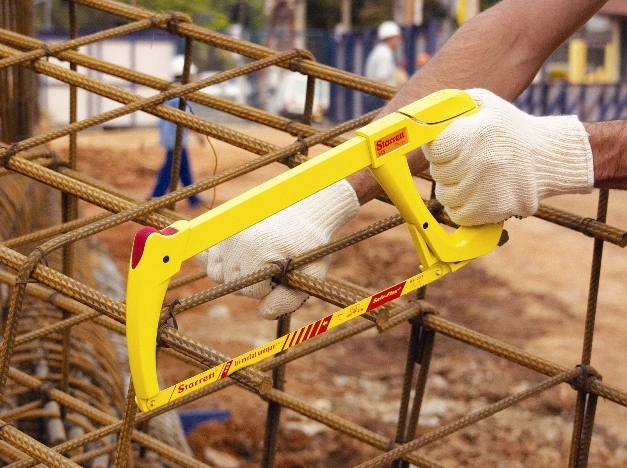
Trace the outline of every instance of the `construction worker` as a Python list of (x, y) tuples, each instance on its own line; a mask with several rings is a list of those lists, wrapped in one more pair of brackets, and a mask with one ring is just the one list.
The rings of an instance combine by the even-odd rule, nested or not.
[[(385, 21), (378, 26), (377, 33), (378, 42), (368, 55), (365, 66), (364, 74), (367, 78), (393, 86), (397, 86), (398, 68), (396, 57), (396, 52), (402, 43), (401, 34), (401, 30), (398, 24), (392, 21)], [(386, 103), (383, 99), (367, 94), (364, 97), (364, 112), (368, 112), (382, 107)]]
[[(413, 173), (429, 168), (437, 182), (436, 195), (454, 221), (470, 225), (502, 221), (512, 216), (524, 217), (533, 214), (542, 198), (561, 193), (588, 193), (595, 187), (627, 189), (627, 121), (583, 123), (573, 116), (536, 117), (523, 113), (510, 104), (529, 84), (552, 52), (599, 10), (606, 0), (579, 1), (574, 7), (572, 0), (504, 0), (466, 22), (421, 69), (417, 71), (381, 111), (380, 117), (431, 93), (446, 88), (468, 89), (480, 108), (477, 114), (455, 121), (431, 144), (425, 147), (426, 159), (421, 150), (407, 156)], [(210, 249), (207, 255), (209, 276), (219, 281), (229, 281), (258, 269), (267, 263), (292, 257), (324, 243), (358, 212), (359, 206), (381, 194), (381, 189), (369, 171), (361, 171), (251, 228)], [(260, 310), (263, 317), (274, 318), (297, 309), (307, 297), (304, 293), (273, 285), (268, 281), (247, 289), (245, 293), (261, 299)], [(323, 277), (326, 268), (323, 264), (315, 273)]]
[[(169, 186), (174, 154), (177, 125), (169, 120), (161, 119), (159, 122), (159, 138), (160, 145), (165, 149), (165, 160), (159, 171), (156, 183), (152, 193), (152, 197), (158, 197), (167, 193)], [(192, 185), (193, 181), (191, 173), (191, 168), (187, 146), (188, 134), (188, 130), (183, 128), (181, 156), (180, 163), (180, 179), (184, 186)], [(175, 55), (170, 64), (170, 72), (173, 80), (179, 83), (183, 73), (184, 59), (184, 55)], [(192, 195), (188, 200), (189, 205), (193, 207), (197, 206), (202, 203), (199, 195)], [(175, 98), (167, 101), (163, 104), (179, 109), (180, 98)], [(194, 75), (198, 72), (196, 65), (192, 63), (190, 66), (190, 75)], [(190, 111), (189, 107), (186, 103), (186, 112)]]

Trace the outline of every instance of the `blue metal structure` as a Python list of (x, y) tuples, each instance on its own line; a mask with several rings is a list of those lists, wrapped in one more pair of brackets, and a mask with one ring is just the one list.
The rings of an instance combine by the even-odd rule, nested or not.
[[(369, 28), (358, 32), (349, 32), (334, 38), (331, 60), (327, 63), (335, 68), (363, 75), (366, 58), (368, 54), (376, 44), (376, 29)], [(439, 45), (441, 24), (440, 20), (432, 20), (428, 23), (418, 26), (408, 26), (402, 28), (403, 45), (401, 53), (405, 59), (407, 72), (411, 74), (415, 71), (416, 57), (420, 52), (426, 52), (433, 56)], [(331, 85), (331, 105), (327, 117), (334, 122), (339, 122), (353, 118), (362, 113), (362, 99), (363, 93), (357, 91), (346, 89), (336, 85)]]
[(556, 115), (573, 114), (585, 121), (597, 121), (623, 119), (627, 118), (627, 83), (578, 85), (561, 82), (559, 83), (535, 83), (530, 85), (515, 102), (518, 107), (528, 113), (535, 115)]
[[(519, 108), (533, 115), (552, 115), (575, 114), (582, 120), (593, 121), (620, 119), (627, 118), (627, 81), (614, 84), (571, 84), (567, 82), (548, 82), (542, 81), (530, 85), (515, 102)], [(365, 58), (376, 42), (376, 31), (371, 29), (355, 33), (348, 33), (337, 38), (333, 43), (331, 66), (362, 75)], [(407, 64), (407, 72), (411, 75), (415, 70), (415, 58), (421, 51), (434, 55), (443, 39), (440, 35), (440, 23), (435, 19), (425, 25), (403, 28), (403, 48), (402, 52)], [(356, 117), (362, 113), (361, 101), (363, 93), (333, 85), (331, 89), (331, 106), (327, 117), (333, 122), (339, 122)]]

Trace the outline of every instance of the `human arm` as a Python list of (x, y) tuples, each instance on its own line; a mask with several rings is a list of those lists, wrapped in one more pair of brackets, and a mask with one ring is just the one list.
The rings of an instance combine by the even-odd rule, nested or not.
[[(608, 0), (503, 0), (496, 5), (467, 21), (442, 47), (427, 64), (414, 74), (381, 111), (380, 117), (388, 114), (403, 106), (440, 89), (451, 88), (463, 89), (476, 88), (487, 89), (509, 101), (513, 101), (530, 83), (544, 62), (554, 50), (587, 21)], [(348, 178), (362, 205), (382, 193), (379, 185), (369, 172), (363, 171)], [(429, 166), (420, 150), (409, 155), (408, 160), (413, 174), (424, 170)]]
[(200, 146), (203, 146), (209, 141), (207, 136), (203, 134), (196, 132), (192, 132), (197, 142)]
[(584, 122), (583, 124), (588, 134), (593, 156), (595, 187), (600, 188), (620, 189), (627, 190), (627, 121), (619, 121), (593, 122)]
[[(531, 81), (545, 60), (564, 40), (581, 26), (605, 1), (595, 0), (503, 0), (500, 3), (467, 22), (453, 35), (436, 55), (407, 82), (382, 110), (380, 116), (388, 114), (403, 106), (440, 89), (449, 88), (467, 89), (477, 87), (490, 89), (511, 102)], [(226, 255), (247, 262), (247, 267), (255, 269), (275, 260), (283, 260), (321, 244), (300, 240), (296, 243), (283, 231), (273, 242), (283, 245), (271, 253), (263, 251), (239, 235), (233, 237), (242, 248), (235, 250), (222, 245), (222, 252), (208, 268), (208, 272), (218, 281), (229, 280), (224, 273)], [(343, 190), (327, 207), (330, 212), (337, 213), (344, 209), (337, 199), (352, 200), (346, 212), (352, 214), (345, 219), (350, 219), (357, 203), (363, 204), (381, 194), (381, 188), (368, 170), (349, 176), (350, 191)], [(280, 221), (281, 225), (277, 225), (276, 219), (269, 218), (258, 225), (261, 231), (276, 232), (288, 226), (297, 230), (299, 225), (307, 222), (296, 218)], [(408, 159), (411, 171), (417, 173), (427, 168), (428, 164), (421, 152), (415, 152)], [(297, 298), (290, 305), (261, 314), (270, 317), (293, 310), (301, 304)], [(247, 261), (257, 252), (265, 253), (255, 258), (255, 263)], [(237, 268), (231, 268), (231, 278), (237, 276)], [(265, 294), (269, 289), (267, 282), (262, 289)], [(298, 203), (293, 211), (301, 211)]]

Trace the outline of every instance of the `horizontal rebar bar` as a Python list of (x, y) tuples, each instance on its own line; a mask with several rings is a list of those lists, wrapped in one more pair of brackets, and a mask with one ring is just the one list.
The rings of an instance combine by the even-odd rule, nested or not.
[[(367, 93), (376, 95), (385, 99), (392, 97), (396, 91), (395, 87), (373, 81), (359, 75), (323, 65), (313, 61), (305, 60), (298, 62), (292, 62), (284, 67), (311, 76)], [(175, 33), (240, 55), (254, 59), (261, 59), (277, 53), (268, 48), (202, 28), (190, 22), (182, 22), (177, 24)], [(150, 18), (153, 13), (141, 8), (107, 0), (75, 0), (80, 4), (105, 11), (134, 21)], [(165, 30), (172, 30), (172, 24), (164, 26), (157, 25)]]
[[(51, 450), (47, 448), (46, 453), (68, 452), (84, 445), (90, 441), (97, 440), (120, 429), (122, 422), (117, 420), (114, 416), (103, 412), (60, 390), (52, 388), (48, 392), (49, 398), (94, 421), (108, 426), (103, 430), (97, 430), (84, 436), (65, 442)], [(177, 463), (181, 466), (188, 468), (207, 468), (207, 465), (197, 460), (192, 457), (172, 448), (155, 438), (135, 429), (133, 433), (133, 440), (149, 448), (167, 459)], [(10, 368), (9, 373), (10, 378), (22, 385), (35, 389), (40, 389), (43, 384), (40, 380), (14, 368)], [(14, 463), (14, 468), (25, 468), (37, 465), (37, 461), (25, 461)], [(6, 439), (0, 433), (0, 438)]]
[[(249, 106), (203, 92), (196, 91), (186, 95), (187, 99), (202, 105), (210, 107), (250, 121), (264, 125), (296, 135), (308, 136), (316, 134), (318, 130), (309, 125), (277, 115)], [(159, 91), (177, 87), (181, 85), (168, 81), (134, 70), (127, 68), (73, 51), (67, 51), (57, 54), (58, 59), (66, 60), (92, 70), (110, 75), (133, 83), (152, 88)], [(38, 49), (44, 46), (44, 42), (8, 30), (0, 30), (0, 39), (8, 45), (19, 48)], [(336, 137), (324, 142), (331, 146), (336, 146), (344, 142), (346, 138)]]
[[(541, 203), (538, 209), (533, 216), (584, 234), (588, 236), (608, 242), (623, 247), (627, 247), (627, 231), (600, 222), (593, 218), (585, 217), (572, 213)], [(457, 227), (444, 212), (438, 220), (452, 226)], [(428, 172), (422, 172), (417, 176), (428, 181), (433, 182), (432, 178)]]
[(173, 16), (171, 13), (164, 15), (158, 15), (150, 19), (142, 20), (125, 25), (109, 29), (104, 31), (79, 38), (52, 44), (43, 43), (41, 48), (27, 52), (21, 53), (5, 59), (0, 59), (0, 69), (13, 65), (29, 62), (41, 58), (51, 56), (56, 56), (58, 53), (72, 49), (77, 49), (82, 46), (128, 34), (151, 28), (157, 23), (161, 21), (169, 21)]
[[(521, 350), (513, 346), (446, 320), (434, 314), (424, 314), (421, 319), (424, 326), (442, 334), (515, 363), (549, 376), (553, 376), (566, 372), (566, 368), (547, 360)], [(589, 391), (603, 398), (627, 407), (627, 391), (607, 384), (597, 380), (590, 384)]]
[(484, 419), (531, 397), (549, 389), (561, 383), (567, 382), (577, 377), (582, 374), (582, 368), (575, 368), (545, 380), (545, 381), (524, 391), (508, 397), (501, 400), (458, 420), (448, 424), (441, 428), (391, 450), (384, 454), (359, 465), (355, 468), (374, 468), (390, 462), (400, 457), (405, 454), (427, 445)]

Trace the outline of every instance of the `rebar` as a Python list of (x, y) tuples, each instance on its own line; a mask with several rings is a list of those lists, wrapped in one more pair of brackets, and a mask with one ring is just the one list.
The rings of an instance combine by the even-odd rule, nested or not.
[[(393, 462), (395, 466), (442, 467), (442, 463), (416, 451), (561, 383), (569, 383), (576, 395), (568, 467), (583, 468), (588, 465), (598, 398), (627, 408), (627, 390), (605, 382), (590, 365), (598, 304), (604, 243), (627, 247), (627, 230), (606, 224), (609, 191), (601, 190), (596, 220), (541, 204), (535, 218), (595, 239), (580, 362), (573, 370), (445, 318), (427, 301), (424, 289), (415, 299), (400, 299), (376, 309), (355, 320), (149, 412), (137, 412), (133, 383), (115, 345), (125, 333), (125, 305), (122, 298), (96, 286), (92, 274), (85, 267), (89, 241), (129, 221), (161, 229), (187, 216), (176, 209), (176, 203), (276, 163), (294, 167), (308, 160), (315, 145), (338, 146), (347, 140), (346, 134), (372, 121), (376, 112), (330, 126), (312, 125), (316, 79), (389, 99), (396, 88), (320, 63), (306, 50), (277, 51), (200, 27), (186, 15), (177, 12), (159, 13), (112, 0), (73, 0), (69, 2), (70, 38), (55, 44), (44, 43), (23, 27), (16, 28), (14, 2), (4, 2), (0, 46), (0, 88), (6, 90), (21, 77), (25, 79), (14, 91), (19, 100), (2, 99), (0, 121), (5, 142), (0, 143), (0, 190), (6, 200), (23, 198), (2, 212), (6, 217), (0, 240), (0, 283), (11, 290), (11, 301), (3, 315), (3, 338), (0, 356), (0, 461), (13, 468), (29, 468), (41, 463), (55, 467), (77, 466), (94, 461), (118, 468), (134, 465), (149, 450), (166, 464), (194, 468), (208, 467), (180, 446), (172, 446), (154, 432), (158, 418), (236, 385), (267, 403), (261, 466), (272, 467), (281, 448), (281, 411), (285, 407), (382, 452), (359, 467), (373, 467)], [(402, 379), (396, 433), (392, 437), (375, 432), (330, 411), (322, 410), (285, 390), (291, 363), (368, 332), (386, 335), (409, 324), (410, 332)], [(345, 307), (377, 291), (331, 274), (323, 279), (305, 274), (299, 268), (384, 233), (404, 222), (398, 214), (353, 231), (339, 239), (227, 283), (208, 287), (196, 287), (206, 276), (204, 271), (193, 271), (170, 282), (170, 291), (189, 286), (194, 292), (163, 306), (154, 351), (198, 371), (229, 361), (230, 356), (169, 325), (170, 318), (261, 281), (271, 280), (314, 296), (329, 306)], [(144, 112), (177, 124), (177, 140), (169, 193), (148, 202), (80, 171), (82, 133), (134, 112)], [(509, 396), (427, 433), (418, 424), (435, 353), (437, 334), (548, 377), (528, 390)], [(82, 54), (77, 48), (153, 28), (185, 41), (185, 64), (180, 84)], [(301, 119), (294, 120), (206, 93), (202, 88), (275, 67), (307, 75), (306, 96)], [(183, 129), (192, 130), (252, 154), (248, 161), (177, 190), (177, 177)], [(56, 79), (69, 87), (69, 121), (60, 127), (37, 134), (21, 134), (12, 116), (33, 113), (24, 106), (33, 91), (26, 86), (32, 73)], [(193, 48), (197, 42), (248, 58), (248, 62), (199, 81), (188, 80)], [(250, 135), (185, 111), (188, 101), (227, 113), (263, 128), (272, 128), (296, 139), (284, 146), (265, 139), (263, 130)], [(128, 23), (79, 37), (76, 8), (90, 7), (114, 16)], [(117, 108), (78, 120), (78, 91), (118, 102)], [(67, 426), (75, 436), (45, 441), (39, 420)], [(153, 91), (148, 98), (96, 78), (100, 73), (115, 77), (117, 81), (146, 87)], [(31, 206), (53, 197), (61, 214), (45, 225), (35, 222), (48, 207)], [(435, 199), (424, 202), (439, 222), (456, 228)], [(48, 146), (66, 136), (69, 142), (66, 157), (60, 157)], [(277, 337), (290, 333), (290, 316), (278, 320)], [(81, 217), (80, 204), (98, 207), (99, 213)], [(69, 70), (48, 60), (50, 56), (70, 63)], [(164, 102), (180, 97), (178, 107), (165, 106)], [(21, 187), (18, 195), (10, 194), (15, 184)], [(427, 172), (418, 176), (431, 181)]]

